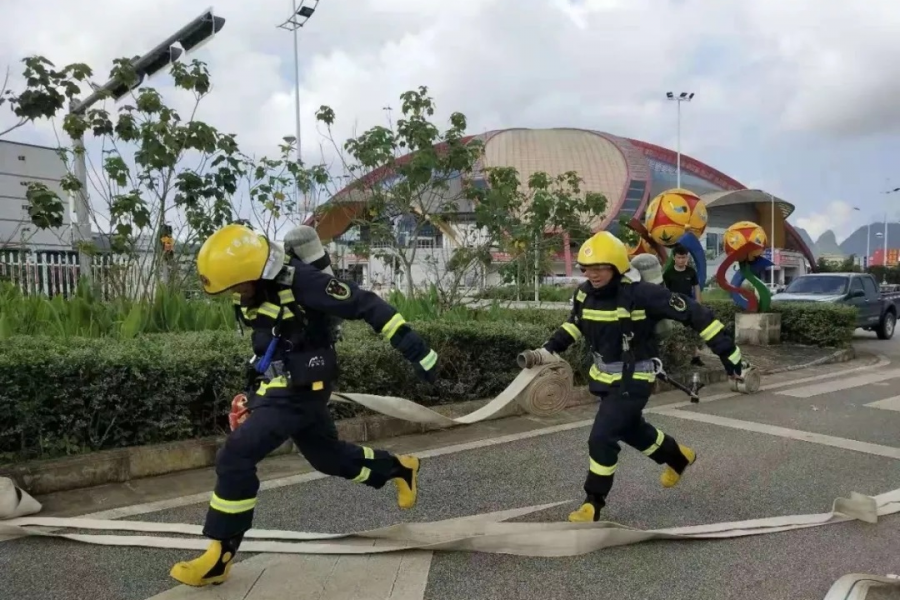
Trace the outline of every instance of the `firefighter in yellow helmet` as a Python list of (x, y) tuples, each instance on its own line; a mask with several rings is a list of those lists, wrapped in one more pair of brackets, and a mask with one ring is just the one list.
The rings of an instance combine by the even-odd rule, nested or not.
[(260, 483), (256, 473), (257, 463), (290, 439), (315, 470), (378, 489), (390, 481), (395, 483), (399, 508), (408, 509), (416, 505), (419, 459), (340, 441), (327, 405), (336, 375), (335, 324), (336, 319), (363, 319), (409, 361), (422, 379), (434, 383), (437, 355), (394, 308), (373, 293), (331, 275), (329, 262), (313, 229), (319, 258), (305, 262), (296, 254), (237, 222), (222, 228), (206, 240), (199, 251), (197, 266), (204, 291), (209, 294), (232, 292), (239, 321), (252, 328), (253, 357), (248, 364), (247, 418), (237, 419), (216, 460), (216, 484), (210, 500), (203, 532), (212, 541), (205, 553), (192, 561), (176, 563), (169, 574), (179, 582), (195, 587), (225, 582), (245, 532), (251, 528)]
[(695, 462), (696, 452), (644, 420), (642, 412), (650, 397), (655, 379), (653, 359), (658, 354), (657, 324), (664, 319), (679, 321), (699, 332), (702, 339), (720, 358), (728, 374), (738, 378), (741, 373), (741, 352), (726, 333), (723, 325), (708, 308), (683, 295), (671, 292), (664, 286), (640, 280), (640, 273), (630, 267), (626, 246), (610, 232), (601, 231), (590, 238), (580, 248), (577, 261), (587, 280), (575, 290), (570, 316), (542, 347), (550, 353), (560, 353), (583, 337), (594, 356), (589, 372), (589, 391), (600, 398), (597, 415), (588, 440), (589, 468), (584, 487), (586, 498), (580, 508), (569, 515), (569, 522), (597, 521), (612, 488), (621, 441), (640, 451), (658, 464), (665, 466), (660, 478), (663, 487), (675, 486), (687, 467)]

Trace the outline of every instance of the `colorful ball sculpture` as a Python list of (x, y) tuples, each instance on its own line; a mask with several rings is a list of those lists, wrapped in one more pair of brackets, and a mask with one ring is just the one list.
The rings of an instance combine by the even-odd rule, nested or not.
[(638, 238), (638, 242), (635, 244), (626, 244), (626, 248), (628, 249), (628, 256), (631, 258), (643, 254), (657, 255), (655, 251), (646, 240), (642, 238)]
[(767, 237), (765, 232), (758, 224), (748, 221), (741, 221), (730, 226), (724, 233), (724, 245), (726, 254), (730, 255), (740, 249), (750, 241), (763, 247), (761, 249), (752, 251), (748, 255), (748, 260), (752, 260), (762, 255), (767, 244)]
[(654, 198), (647, 207), (645, 215), (645, 226), (650, 237), (659, 244), (669, 247), (677, 243), (685, 233), (691, 233), (698, 238), (705, 232), (708, 216), (705, 204), (698, 196), (689, 190), (675, 188), (663, 192)]
[[(724, 233), (724, 244), (726, 257), (717, 270), (716, 279), (721, 288), (729, 292), (735, 303), (742, 309), (752, 313), (769, 311), (772, 293), (760, 278), (768, 268), (773, 266), (772, 262), (763, 255), (767, 242), (767, 237), (764, 231), (758, 224), (748, 221), (743, 221), (732, 224)], [(738, 267), (729, 283), (727, 275), (729, 268), (736, 265)]]

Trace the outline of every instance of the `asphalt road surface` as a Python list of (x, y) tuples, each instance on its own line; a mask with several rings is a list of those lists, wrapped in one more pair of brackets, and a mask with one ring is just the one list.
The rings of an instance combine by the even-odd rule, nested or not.
[[(364, 557), (242, 555), (231, 582), (201, 591), (177, 586), (167, 575), (172, 562), (196, 556), (197, 552), (92, 546), (60, 540), (31, 538), (0, 542), (0, 598), (22, 600), (175, 600), (183, 598), (229, 600), (304, 599), (486, 600), (490, 599), (703, 600), (821, 600), (838, 578), (849, 573), (898, 573), (899, 514), (874, 524), (851, 522), (789, 532), (715, 541), (651, 542), (604, 550), (579, 557), (550, 559), (461, 552), (422, 552)], [(874, 495), (900, 488), (900, 341), (883, 342), (861, 331), (856, 347), (884, 356), (774, 376), (763, 381), (770, 388), (752, 396), (727, 397), (687, 406), (677, 394), (660, 395), (646, 417), (699, 452), (699, 460), (675, 489), (662, 489), (657, 479), (661, 468), (630, 448), (624, 447), (606, 519), (638, 528), (660, 528), (829, 511), (834, 499), (855, 492)], [(578, 503), (587, 464), (586, 440), (593, 407), (582, 407), (554, 419), (517, 418), (491, 427), (506, 438), (474, 440), (462, 430), (441, 433), (445, 448), (430, 448), (424, 455), (419, 506), (403, 514), (393, 504), (392, 488), (375, 491), (340, 480), (319, 478), (289, 485), (275, 480), (261, 494), (255, 527), (322, 532), (358, 531), (407, 521), (432, 521), (564, 501), (564, 505), (523, 517), (530, 521), (561, 521)], [(174, 502), (174, 508), (131, 507), (127, 519), (202, 524), (205, 502)], [(710, 386), (706, 396), (727, 395), (725, 386)], [(884, 591), (869, 597), (892, 598)]]

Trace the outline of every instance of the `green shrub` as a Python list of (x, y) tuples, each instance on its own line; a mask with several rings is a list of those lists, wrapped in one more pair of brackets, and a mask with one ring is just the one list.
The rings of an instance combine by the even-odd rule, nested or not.
[[(122, 340), (76, 338), (63, 341), (50, 337), (16, 337), (0, 341), (0, 445), (0, 462), (16, 459), (65, 455), (94, 450), (179, 440), (222, 433), (227, 426), (227, 414), (232, 397), (244, 387), (242, 363), (249, 357), (249, 341), (230, 332), (198, 332), (179, 334), (157, 334)], [(340, 361), (339, 390), (407, 397), (427, 406), (492, 397), (504, 389), (518, 373), (515, 357), (523, 350), (541, 346), (554, 326), (506, 322), (455, 323), (423, 322), (414, 326), (441, 355), (440, 382), (435, 388), (421, 383), (403, 357), (361, 322), (345, 323), (345, 339), (337, 345)], [(358, 414), (362, 409), (348, 404), (332, 404), (337, 418)], [(581, 346), (577, 346), (564, 356), (575, 366), (584, 362)], [(585, 373), (577, 374), (581, 384)]]
[[(0, 462), (25, 458), (58, 456), (95, 450), (179, 440), (223, 433), (227, 425), (227, 414), (232, 397), (243, 389), (243, 363), (249, 356), (249, 342), (232, 331), (204, 331), (198, 332), (149, 334), (134, 338), (58, 338), (50, 336), (18, 336), (0, 340), (0, 453)], [(515, 359), (519, 352), (540, 346), (568, 315), (568, 310), (527, 309), (504, 311), (468, 311), (468, 319), (444, 321), (412, 321), (413, 325), (441, 355), (439, 382), (435, 388), (419, 382), (409, 364), (363, 322), (345, 322), (343, 340), (337, 345), (340, 362), (339, 390), (406, 397), (427, 406), (493, 397), (505, 388), (519, 372)], [(855, 322), (852, 309), (823, 305), (806, 306), (793, 304), (776, 307), (783, 315), (784, 342), (823, 345), (842, 345), (852, 337)], [(670, 372), (677, 372), (686, 366), (700, 338), (685, 328), (674, 323), (671, 334), (661, 341), (660, 354)], [(590, 358), (583, 345), (578, 343), (563, 356), (574, 368), (577, 386), (585, 383)], [(733, 334), (735, 308), (729, 301), (708, 303)], [(361, 413), (363, 409), (338, 402), (331, 408), (338, 419)]]
[[(524, 285), (519, 288), (513, 285), (490, 288), (478, 294), (477, 298), (488, 300), (514, 301), (518, 299), (525, 301), (534, 300), (534, 289), (533, 285)], [(544, 302), (564, 302), (571, 299), (575, 289), (574, 285), (567, 286), (563, 285), (539, 285), (539, 299)]]
[(781, 314), (781, 328), (782, 342), (805, 345), (829, 347), (846, 347), (851, 344), (857, 324), (857, 309), (851, 306), (821, 303), (774, 302), (771, 310)]

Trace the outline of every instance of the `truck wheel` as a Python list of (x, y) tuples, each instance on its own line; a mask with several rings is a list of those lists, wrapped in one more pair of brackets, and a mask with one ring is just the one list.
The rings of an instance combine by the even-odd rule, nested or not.
[(896, 314), (890, 311), (885, 313), (880, 324), (876, 331), (878, 339), (887, 340), (893, 337), (896, 321)]

